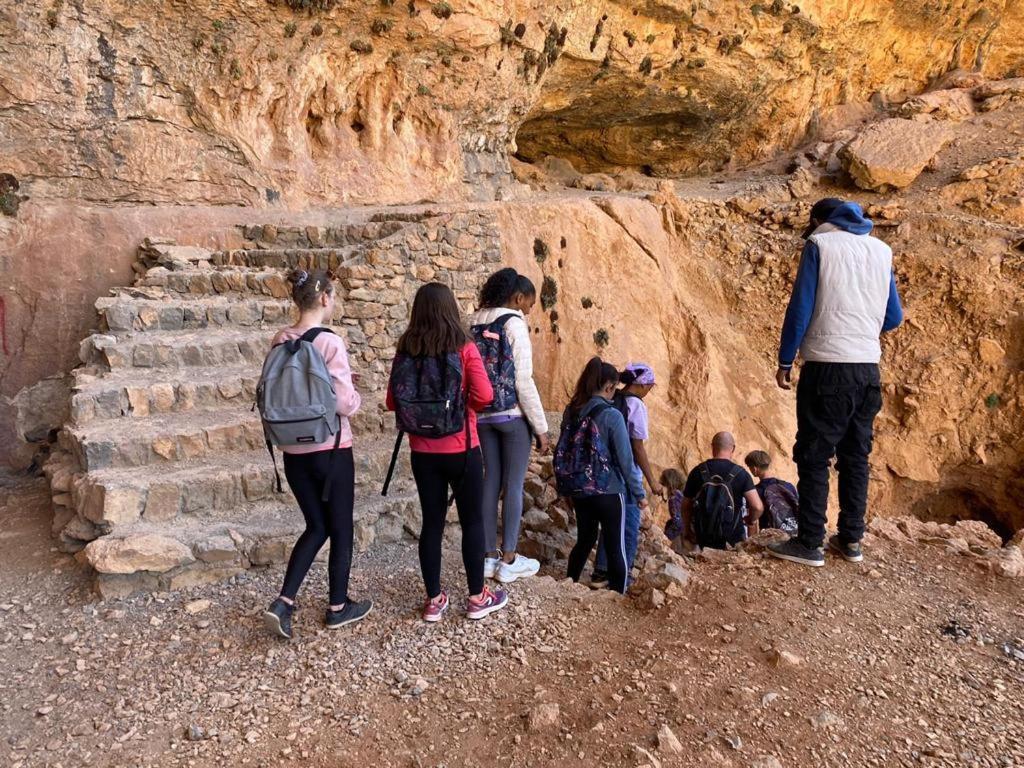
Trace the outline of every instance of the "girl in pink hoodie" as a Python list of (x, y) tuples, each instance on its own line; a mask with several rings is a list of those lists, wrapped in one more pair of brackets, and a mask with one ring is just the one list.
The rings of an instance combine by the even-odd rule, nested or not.
[[(285, 476), (305, 519), (306, 526), (291, 554), (280, 595), (263, 614), (267, 626), (282, 637), (291, 638), (291, 621), (296, 594), (319, 550), (330, 539), (328, 567), (330, 603), (326, 613), (326, 626), (333, 629), (362, 620), (372, 608), (372, 601), (352, 601), (347, 593), (353, 546), (354, 469), (352, 447), (352, 433), (348, 418), (360, 408), (361, 399), (353, 384), (352, 374), (344, 341), (328, 329), (313, 338), (312, 345), (322, 356), (330, 373), (336, 397), (340, 426), (340, 438), (335, 452), (335, 435), (322, 444), (283, 447)], [(295, 325), (280, 330), (273, 339), (273, 346), (295, 339), (331, 321), (335, 304), (335, 288), (327, 271), (296, 269), (288, 277), (293, 287), (292, 297), (301, 314)], [(330, 490), (327, 501), (320, 500), (330, 476)]]

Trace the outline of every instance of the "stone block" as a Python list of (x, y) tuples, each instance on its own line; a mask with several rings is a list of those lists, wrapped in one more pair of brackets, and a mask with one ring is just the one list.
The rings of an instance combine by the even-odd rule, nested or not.
[(209, 449), (212, 453), (221, 454), (236, 452), (247, 444), (242, 429), (241, 425), (230, 425), (208, 429), (205, 432)]
[(214, 491), (210, 484), (206, 482), (195, 482), (185, 485), (182, 489), (182, 511), (187, 514), (194, 514), (208, 511), (213, 509), (214, 499)]
[(261, 318), (262, 314), (258, 309), (253, 302), (244, 302), (233, 305), (228, 308), (227, 315), (229, 321), (236, 324), (243, 325), (252, 325), (258, 322)]
[(173, 461), (177, 459), (178, 452), (176, 439), (172, 437), (163, 436), (154, 439), (150, 446), (153, 453), (162, 458), (169, 461)]
[(127, 302), (117, 302), (108, 306), (103, 310), (103, 314), (107, 327), (111, 331), (128, 331), (133, 330), (137, 314), (133, 305)]
[(102, 599), (107, 600), (124, 599), (138, 592), (149, 592), (156, 591), (159, 587), (159, 579), (156, 574), (143, 572), (128, 575), (112, 574), (97, 574), (95, 586)]
[(257, 542), (250, 548), (248, 555), (250, 562), (254, 565), (267, 565), (285, 562), (288, 558), (291, 547), (294, 542), (292, 537), (288, 536), (262, 540)]
[(145, 417), (149, 415), (150, 411), (150, 392), (148, 388), (144, 387), (125, 387), (124, 391), (128, 404), (128, 408), (131, 414), (136, 417)]
[(116, 538), (107, 535), (88, 544), (83, 552), (85, 560), (98, 572), (108, 574), (129, 574), (141, 571), (162, 573), (195, 560), (190, 549), (178, 540), (170, 537), (157, 534), (143, 534)]
[(159, 323), (159, 314), (154, 307), (144, 306), (138, 310), (138, 324), (141, 329), (148, 330), (158, 327)]
[(175, 404), (176, 399), (174, 386), (168, 383), (158, 383), (150, 386), (150, 403), (154, 411), (159, 412), (168, 412), (172, 410)]
[(177, 386), (177, 390), (176, 407), (178, 411), (188, 411), (195, 408), (198, 395), (198, 385), (191, 383), (184, 383)]
[(212, 307), (208, 307), (206, 314), (208, 324), (214, 326), (223, 326), (227, 324), (228, 320), (228, 315), (227, 308), (223, 306), (214, 306)]
[(227, 534), (215, 534), (199, 541), (193, 546), (193, 551), (198, 560), (207, 563), (236, 563), (240, 562), (241, 555), (232, 537)]
[(172, 520), (180, 514), (182, 500), (180, 488), (176, 484), (166, 483), (150, 485), (147, 495), (143, 516), (146, 521), (155, 522), (162, 522)]
[(160, 581), (162, 588), (172, 591), (222, 582), (245, 569), (240, 565), (209, 567), (197, 563), (182, 568), (161, 578)]
[(179, 306), (170, 306), (161, 308), (160, 313), (160, 328), (165, 331), (180, 331), (184, 326), (184, 310)]
[[(148, 344), (137, 344), (132, 352), (132, 366), (146, 368), (153, 367), (156, 362), (156, 350), (154, 345)], [(120, 366), (115, 366), (111, 363), (111, 367), (122, 367)], [(108, 355), (108, 363), (110, 363), (109, 353)]]

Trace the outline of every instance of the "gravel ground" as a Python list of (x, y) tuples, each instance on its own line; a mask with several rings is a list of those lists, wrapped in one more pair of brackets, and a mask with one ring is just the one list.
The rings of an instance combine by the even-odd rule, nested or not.
[(651, 765), (777, 766), (782, 765), (1024, 765), (1024, 618), (1019, 585), (982, 573), (968, 561), (927, 547), (876, 542), (862, 567), (834, 561), (814, 572), (754, 556), (695, 565), (687, 595), (654, 612), (630, 600), (540, 577), (512, 585), (512, 608), (475, 624), (460, 617), (462, 580), (457, 552), (446, 552), (446, 584), (455, 599), (447, 620), (429, 627), (416, 618), (422, 592), (413, 544), (377, 548), (355, 562), (353, 594), (373, 596), (377, 605), (366, 623), (336, 632), (322, 628), (326, 573), (316, 565), (301, 596), (294, 642), (268, 637), (258, 614), (278, 588), (280, 569), (248, 572), (227, 584), (98, 604), (90, 593), (86, 574), (73, 560), (54, 551), (47, 530), (45, 485), (20, 483), (3, 489), (0, 594), (0, 706), (4, 712), (0, 764), (7, 766), (248, 766)]

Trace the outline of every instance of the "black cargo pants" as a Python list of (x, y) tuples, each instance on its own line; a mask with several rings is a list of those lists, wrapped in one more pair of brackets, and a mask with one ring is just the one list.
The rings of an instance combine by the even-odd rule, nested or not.
[(874, 364), (830, 363), (808, 362), (802, 366), (797, 387), (797, 434), (794, 449), (794, 460), (798, 468), (799, 514), (799, 540), (807, 547), (823, 546), (826, 530), (826, 515), (829, 491), (829, 464), (836, 457), (839, 477), (839, 535), (845, 542), (859, 542), (864, 534), (869, 472), (868, 459), (872, 449), (873, 424), (882, 404), (879, 368)]

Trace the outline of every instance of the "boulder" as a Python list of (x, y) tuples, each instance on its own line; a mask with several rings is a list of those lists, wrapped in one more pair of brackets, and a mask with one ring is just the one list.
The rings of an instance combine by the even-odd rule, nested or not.
[(903, 117), (909, 117), (928, 114), (947, 120), (961, 120), (967, 118), (975, 113), (974, 99), (970, 91), (958, 89), (949, 89), (929, 92), (912, 98), (903, 104), (898, 113)]
[(882, 191), (891, 188), (903, 188), (911, 184), (952, 137), (949, 128), (940, 123), (891, 118), (869, 126), (842, 150), (841, 155), (844, 167), (858, 187), (869, 190)]
[(538, 732), (555, 729), (559, 726), (560, 720), (560, 706), (556, 703), (542, 703), (535, 706), (529, 713), (527, 727), (530, 732)]
[(122, 538), (104, 537), (91, 542), (83, 551), (84, 558), (93, 569), (104, 574), (130, 574), (140, 571), (163, 573), (178, 566), (194, 562), (194, 558), (190, 549), (178, 540), (158, 534), (142, 534)]

